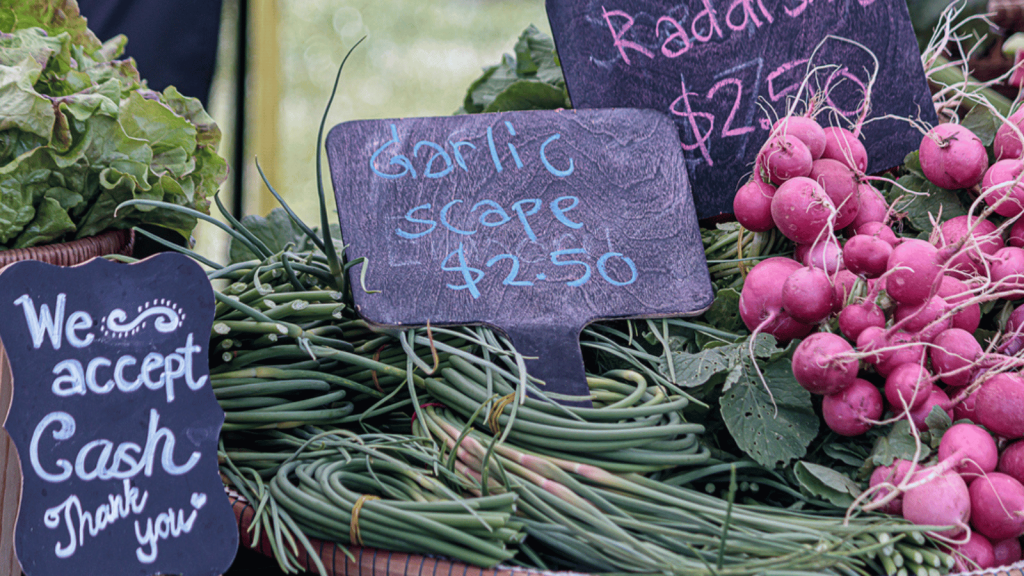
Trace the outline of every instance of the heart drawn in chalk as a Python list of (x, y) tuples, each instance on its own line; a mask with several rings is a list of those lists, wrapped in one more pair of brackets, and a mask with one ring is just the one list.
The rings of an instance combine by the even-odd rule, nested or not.
[(207, 497), (205, 493), (192, 493), (190, 501), (193, 507), (197, 510), (201, 509), (206, 503)]

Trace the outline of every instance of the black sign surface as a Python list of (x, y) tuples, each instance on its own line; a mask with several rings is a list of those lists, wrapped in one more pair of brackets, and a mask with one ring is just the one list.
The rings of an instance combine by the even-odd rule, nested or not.
[[(878, 118), (891, 115), (937, 123), (905, 1), (896, 0), (547, 0), (547, 9), (571, 100), (575, 108), (624, 107), (652, 108), (673, 115), (688, 165), (698, 216), (704, 218), (732, 212), (732, 198), (746, 176), (752, 173), (754, 160), (775, 118), (784, 114), (789, 100), (798, 97), (801, 103), (815, 97), (831, 110), (817, 118), (820, 123), (848, 128), (862, 115), (865, 89), (877, 69), (870, 94), (869, 123), (863, 126), (863, 141), (869, 154), (869, 174), (895, 166), (920, 145), (921, 134), (906, 121)], [(817, 70), (800, 90), (811, 67)]]
[(161, 254), (129, 266), (98, 258), (77, 267), (63, 268), (33, 261), (14, 263), (0, 274), (0, 334), (10, 359), (14, 384), (12, 405), (5, 426), (16, 446), (23, 471), (23, 491), (15, 533), (15, 550), (26, 576), (65, 575), (87, 576), (176, 574), (202, 576), (222, 574), (230, 565), (237, 549), (238, 529), (218, 472), (216, 446), (225, 415), (217, 404), (208, 379), (208, 343), (214, 312), (214, 294), (203, 270), (189, 258), (176, 254)]
[(668, 118), (654, 111), (622, 109), (550, 112), (520, 112), (466, 116), (349, 122), (333, 128), (326, 141), (344, 238), (350, 258), (368, 258), (367, 292), (360, 289), (359, 267), (351, 269), (357, 310), (372, 323), (391, 326), (487, 323), (506, 332), (522, 355), (540, 357), (528, 362), (528, 373), (545, 381), (544, 391), (577, 395), (588, 394), (578, 337), (584, 325), (598, 318), (677, 315), (700, 312), (710, 305), (713, 295), (676, 130)]

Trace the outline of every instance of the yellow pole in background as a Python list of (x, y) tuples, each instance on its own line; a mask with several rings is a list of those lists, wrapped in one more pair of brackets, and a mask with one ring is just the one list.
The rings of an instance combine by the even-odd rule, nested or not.
[(260, 165), (270, 182), (279, 188), (280, 184), (275, 177), (279, 172), (277, 148), (280, 141), (278, 135), (279, 75), (278, 0), (249, 0), (248, 7), (251, 25), (250, 44), (250, 71), (247, 76), (245, 93), (249, 103), (250, 142), (246, 143), (247, 156), (245, 160), (248, 167), (243, 204), (243, 213), (265, 215), (279, 204), (265, 187), (255, 167), (255, 157), (259, 160)]

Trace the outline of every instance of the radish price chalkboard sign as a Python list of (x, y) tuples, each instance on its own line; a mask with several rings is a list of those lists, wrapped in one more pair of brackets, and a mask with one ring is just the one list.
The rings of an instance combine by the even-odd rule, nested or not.
[(666, 115), (650, 110), (604, 110), (527, 112), (348, 122), (333, 128), (326, 141), (343, 234), (350, 258), (367, 257), (366, 291), (362, 291), (359, 266), (350, 270), (358, 312), (371, 322), (388, 327), (483, 323), (502, 329), (527, 360), (528, 373), (544, 381), (544, 392), (582, 396), (588, 395), (579, 340), (580, 330), (594, 319), (694, 314), (709, 307), (713, 294), (676, 129)]
[(15, 534), (15, 550), (26, 576), (182, 574), (186, 576), (215, 576), (229, 568), (237, 549), (238, 529), (218, 472), (217, 445), (224, 414), (216, 402), (209, 380), (207, 347), (214, 313), (213, 289), (199, 265), (179, 254), (160, 254), (130, 266), (97, 259), (76, 267), (64, 268), (33, 261), (14, 263), (0, 274), (0, 335), (10, 360), (14, 385), (12, 405), (5, 426), (16, 446), (23, 473), (23, 487)]
[[(673, 116), (687, 161), (699, 218), (707, 218), (730, 212), (736, 190), (753, 170), (754, 160), (774, 121), (797, 95), (803, 103), (813, 98), (829, 111), (817, 117), (819, 123), (849, 128), (864, 115), (863, 140), (869, 154), (868, 173), (894, 167), (920, 145), (922, 135), (909, 122), (885, 117), (889, 115), (937, 123), (905, 1), (890, 0), (547, 0), (547, 9), (571, 102), (577, 108), (624, 106), (657, 109)], [(871, 84), (869, 108), (864, 108), (865, 88)]]

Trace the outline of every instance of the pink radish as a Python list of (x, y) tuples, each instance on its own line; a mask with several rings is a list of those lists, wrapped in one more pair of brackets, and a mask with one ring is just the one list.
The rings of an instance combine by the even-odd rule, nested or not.
[(1016, 216), (1024, 212), (1024, 185), (1021, 176), (1024, 171), (1024, 163), (1019, 159), (1006, 159), (997, 162), (987, 169), (982, 179), (982, 194), (986, 203), (993, 207), (997, 214), (1008, 217)]
[(752, 331), (758, 330), (772, 335), (783, 342), (802, 337), (811, 332), (812, 327), (794, 319), (782, 310), (782, 290), (785, 279), (793, 272), (802, 267), (798, 263), (788, 258), (774, 257), (758, 263), (748, 274), (743, 286), (739, 302), (739, 312), (746, 326)]
[(968, 215), (963, 215), (948, 220), (940, 225), (940, 232), (938, 246), (940, 248), (958, 243), (968, 235), (968, 231), (973, 224), (974, 228), (970, 233), (976, 240), (977, 246), (973, 246), (973, 241), (968, 241), (960, 253), (949, 261), (947, 274), (952, 274), (962, 279), (979, 274), (984, 270), (981, 261), (985, 254), (991, 255), (1005, 246), (1002, 240), (995, 232), (997, 228), (995, 224), (987, 220), (980, 221), (976, 218), (968, 219)]
[(1020, 482), (1024, 483), (1024, 441), (1017, 441), (1004, 448), (1000, 456), (997, 468), (999, 472), (1004, 473), (1014, 478)]
[(975, 407), (978, 393), (978, 391), (974, 391), (953, 407), (954, 421), (967, 420), (976, 424), (980, 424)]
[(883, 377), (887, 377), (898, 367), (905, 364), (921, 365), (925, 356), (925, 349), (916, 335), (903, 332), (898, 332), (893, 334), (887, 334), (885, 342), (887, 347), (894, 348), (889, 350), (883, 350), (879, 353), (881, 360), (875, 366), (877, 372)]
[[(887, 343), (887, 336), (884, 327), (868, 326), (861, 331), (856, 340), (856, 346), (858, 350), (864, 353), (871, 353), (883, 349)], [(888, 352), (878, 352), (864, 357), (864, 361), (869, 364), (875, 365), (880, 363), (887, 356)]]
[(1021, 560), (1022, 556), (1022, 550), (1019, 538), (1006, 538), (1008, 539), (999, 540), (992, 543), (994, 559), (994, 566), (1008, 566)]
[(880, 222), (867, 222), (858, 226), (856, 233), (859, 235), (863, 234), (877, 237), (885, 241), (894, 247), (901, 243), (891, 228)]
[(1024, 249), (1010, 246), (1003, 248), (995, 252), (990, 265), (991, 279), (996, 283), (998, 292), (1009, 292), (1002, 297), (1010, 300), (1024, 297)]
[(948, 313), (951, 308), (947, 301), (939, 296), (933, 296), (924, 303), (917, 305), (898, 304), (895, 310), (894, 318), (899, 326), (908, 332), (917, 333), (922, 341), (930, 342), (940, 333), (952, 327), (952, 320)]
[(780, 185), (791, 178), (807, 176), (810, 172), (813, 159), (807, 146), (797, 137), (780, 134), (770, 138), (759, 153), (761, 164), (766, 171), (772, 184)]
[(778, 187), (772, 201), (771, 209), (772, 217), (782, 234), (798, 244), (813, 244), (834, 219), (835, 207), (823, 188), (810, 178), (797, 177), (788, 180)]
[[(886, 483), (898, 486), (903, 482), (913, 465), (911, 461), (902, 459), (895, 459), (892, 466), (879, 466), (874, 469), (869, 480), (869, 487), (873, 488), (879, 484)], [(902, 494), (900, 494), (879, 510), (889, 514), (902, 515)], [(872, 499), (873, 503), (885, 498), (892, 490), (888, 488), (880, 488)]]
[(838, 317), (838, 323), (842, 334), (851, 340), (856, 341), (861, 333), (869, 327), (883, 328), (886, 320), (884, 313), (877, 305), (872, 302), (865, 301), (859, 304), (851, 304), (842, 309)]
[(821, 158), (828, 158), (842, 162), (858, 173), (864, 173), (867, 169), (868, 156), (865, 147), (853, 133), (841, 127), (826, 127), (824, 130), (826, 143)]
[(951, 528), (938, 531), (942, 535), (952, 537), (962, 534), (972, 513), (971, 505), (972, 501), (965, 481), (957, 474), (950, 471), (939, 473), (931, 468), (925, 468), (911, 476), (911, 483), (923, 482), (906, 491), (903, 498), (903, 515), (906, 520), (918, 525), (951, 526)]
[(932, 291), (940, 277), (941, 268), (937, 260), (938, 252), (936, 248), (927, 242), (917, 239), (907, 239), (894, 248), (888, 262), (889, 275), (886, 280), (886, 292), (897, 302), (912, 305), (923, 303), (932, 295)]
[(1006, 334), (1024, 333), (1024, 305), (1020, 305), (1015, 308), (1008, 318), (1006, 324)]
[(928, 400), (933, 388), (931, 374), (924, 368), (918, 364), (908, 363), (895, 367), (885, 380), (885, 397), (896, 412), (901, 412), (905, 409), (912, 411), (920, 407)]
[(950, 397), (938, 387), (932, 386), (924, 403), (910, 412), (911, 422), (920, 430), (925, 430), (929, 429), (926, 420), (931, 413), (934, 407), (938, 407), (946, 412), (950, 419), (953, 417), (951, 408), (947, 408), (950, 403)]
[(874, 385), (865, 380), (857, 378), (853, 383), (837, 393), (827, 395), (823, 398), (822, 409), (823, 417), (829, 429), (843, 436), (857, 436), (865, 433), (873, 426), (872, 422), (878, 420), (883, 410), (883, 402), (882, 395)]
[(1020, 248), (1024, 248), (1024, 217), (1015, 221), (1010, 230), (1007, 243), (1011, 246)]
[(843, 163), (829, 158), (823, 158), (814, 161), (808, 177), (821, 185), (837, 210), (834, 225), (837, 229), (844, 228), (852, 223), (856, 218), (860, 207), (859, 196), (859, 182), (853, 171)]
[(852, 235), (851, 230), (855, 232), (862, 225), (869, 222), (873, 222), (884, 223), (887, 215), (889, 207), (887, 202), (879, 191), (868, 183), (859, 183), (857, 195), (859, 200), (859, 207), (857, 215), (854, 219), (847, 227), (847, 235)]
[(979, 359), (983, 354), (983, 350), (972, 334), (964, 330), (956, 328), (952, 328), (939, 333), (933, 341), (934, 346), (930, 350), (930, 355), (932, 366), (940, 380), (951, 386), (958, 387), (967, 386), (972, 380), (976, 371), (974, 367)]
[[(972, 294), (968, 285), (950, 276), (943, 275), (937, 294), (948, 302), (955, 309), (972, 298)], [(974, 303), (963, 308), (954, 314), (952, 320), (952, 326), (972, 333), (979, 327), (981, 315), (980, 304)]]
[(988, 165), (986, 150), (979, 138), (966, 128), (957, 124), (945, 123), (934, 127), (922, 139), (919, 156), (922, 170), (929, 181), (942, 188), (951, 189), (969, 188), (979, 183)]
[(1020, 159), (1022, 154), (1022, 144), (1017, 131), (1011, 127), (1015, 124), (1020, 130), (1024, 122), (1024, 109), (1019, 109), (1008, 118), (1008, 122), (998, 128), (993, 143), (993, 149), (996, 156), (997, 160), (1010, 159)]
[(955, 551), (953, 555), (955, 563), (954, 567), (955, 571), (965, 573), (997, 567), (993, 546), (989, 539), (977, 532), (972, 532), (967, 542), (954, 545), (948, 550)]
[(938, 457), (940, 461), (945, 462), (949, 460), (955, 472), (969, 478), (978, 476), (995, 471), (999, 460), (999, 455), (995, 441), (987, 431), (976, 425), (967, 423), (958, 423), (950, 427), (943, 435), (938, 448)]
[(1024, 349), (1024, 304), (1014, 309), (1007, 320), (1003, 341), (1000, 345), (999, 349), (1002, 354), (1015, 355)]
[(733, 204), (734, 214), (738, 222), (746, 229), (755, 232), (767, 232), (775, 227), (771, 214), (771, 204), (776, 188), (759, 180), (755, 179), (742, 186), (737, 192)]
[(834, 279), (833, 312), (841, 311), (846, 304), (847, 300), (852, 292), (858, 279), (856, 275), (846, 269), (836, 272)]
[(1024, 438), (1024, 380), (1019, 375), (1011, 373), (1000, 373), (987, 380), (978, 392), (975, 407), (979, 423), (998, 435), (1009, 439)]
[(826, 272), (817, 268), (804, 267), (792, 272), (785, 280), (782, 291), (782, 309), (797, 321), (807, 324), (816, 324), (824, 320), (830, 315), (832, 308), (833, 287)]
[(811, 335), (801, 342), (793, 354), (792, 367), (795, 379), (803, 387), (812, 393), (822, 395), (840, 392), (852, 384), (856, 378), (858, 370), (858, 361), (849, 357), (853, 347), (841, 337), (831, 333), (819, 332)]
[(993, 472), (972, 482), (970, 486), (971, 512), (971, 525), (980, 533), (992, 540), (1000, 540), (1024, 535), (1024, 485), (1008, 475), (997, 472)]
[(837, 241), (834, 237), (828, 236), (811, 245), (805, 254), (803, 262), (805, 265), (823, 270), (829, 274), (834, 274), (844, 267), (843, 252)]
[(781, 117), (772, 127), (771, 135), (783, 134), (799, 138), (807, 147), (814, 161), (822, 156), (825, 146), (825, 134), (823, 128), (814, 120), (810, 118), (797, 116)]
[(889, 257), (893, 249), (889, 243), (879, 237), (863, 234), (858, 234), (849, 239), (843, 248), (843, 262), (853, 273), (863, 275), (869, 278), (876, 278), (886, 271)]

